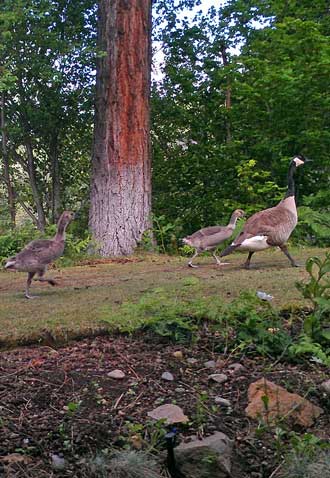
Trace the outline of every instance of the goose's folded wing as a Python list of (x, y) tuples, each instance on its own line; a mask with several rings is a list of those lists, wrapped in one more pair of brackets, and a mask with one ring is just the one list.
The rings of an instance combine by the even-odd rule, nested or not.
[(64, 243), (55, 243), (51, 240), (36, 240), (29, 243), (20, 253), (16, 255), (16, 260), (20, 261), (24, 261), (26, 263), (40, 263), (41, 265), (50, 263), (57, 258), (63, 253), (64, 247)]
[(223, 226), (211, 226), (209, 227), (203, 228), (199, 230), (193, 234), (189, 236), (187, 236), (187, 238), (195, 240), (196, 239), (201, 239), (205, 237), (220, 233), (223, 231), (224, 233), (227, 229)]

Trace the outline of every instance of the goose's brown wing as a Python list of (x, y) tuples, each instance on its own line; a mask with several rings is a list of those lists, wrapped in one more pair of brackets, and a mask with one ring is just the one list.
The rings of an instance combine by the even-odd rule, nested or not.
[(226, 227), (222, 226), (211, 226), (209, 227), (203, 228), (197, 231), (191, 235), (186, 237), (190, 239), (190, 240), (201, 239), (205, 237), (206, 236), (211, 236), (215, 234), (217, 234), (223, 231), (225, 232), (226, 231)]
[(46, 265), (51, 262), (57, 258), (63, 253), (64, 249), (64, 241), (58, 242), (53, 242), (55, 241), (44, 239), (46, 240), (40, 239), (42, 240), (35, 240), (26, 245), (24, 249), (15, 256), (16, 261), (26, 264), (35, 264)]
[(247, 220), (241, 233), (237, 236), (233, 242), (233, 245), (238, 246), (245, 240), (258, 235), (271, 235), (275, 231), (276, 227), (280, 224), (282, 219), (279, 211), (277, 207), (273, 207), (256, 213)]

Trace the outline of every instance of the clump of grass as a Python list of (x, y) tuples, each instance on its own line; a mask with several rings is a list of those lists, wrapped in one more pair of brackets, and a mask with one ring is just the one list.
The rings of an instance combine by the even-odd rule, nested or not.
[(87, 463), (85, 473), (87, 478), (162, 478), (160, 466), (155, 459), (151, 455), (141, 451), (123, 450), (115, 453), (110, 456), (99, 454)]
[(289, 455), (283, 467), (280, 477), (283, 478), (330, 478), (330, 449), (322, 449), (318, 448), (312, 453), (305, 453), (301, 451), (295, 451)]
[[(163, 289), (159, 288), (147, 293), (137, 302), (127, 302), (122, 305), (119, 310), (113, 312), (108, 309), (103, 309), (103, 318), (111, 327), (118, 331), (132, 333), (138, 330), (142, 330), (181, 343), (195, 341), (206, 331), (211, 336), (217, 337), (217, 349), (231, 351), (235, 349), (253, 354), (256, 353), (273, 357), (283, 354), (291, 342), (291, 337), (284, 328), (278, 314), (272, 306), (259, 300), (253, 291), (242, 293), (239, 298), (228, 304), (216, 298), (200, 296), (194, 282), (190, 287), (194, 287), (194, 296), (177, 297), (174, 293), (171, 295)], [(200, 325), (207, 325), (206, 329)]]

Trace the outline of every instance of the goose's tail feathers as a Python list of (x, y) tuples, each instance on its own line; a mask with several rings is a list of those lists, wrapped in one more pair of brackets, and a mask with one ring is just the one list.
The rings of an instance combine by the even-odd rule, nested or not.
[(5, 265), (5, 269), (13, 269), (16, 267), (14, 267), (16, 263), (16, 262), (15, 258), (12, 258), (8, 259), (8, 260)]
[(232, 244), (228, 246), (221, 252), (220, 257), (223, 257), (228, 255), (232, 253), (236, 248), (240, 246), (240, 244), (234, 245), (236, 244)]

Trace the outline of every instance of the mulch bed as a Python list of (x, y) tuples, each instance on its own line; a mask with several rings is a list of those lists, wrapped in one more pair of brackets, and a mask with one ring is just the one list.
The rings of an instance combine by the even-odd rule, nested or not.
[[(134, 424), (146, 424), (148, 412), (160, 404), (176, 402), (190, 418), (189, 424), (179, 427), (179, 439), (189, 441), (191, 436), (204, 436), (219, 430), (234, 439), (240, 478), (269, 478), (282, 458), (277, 454), (273, 430), (266, 430), (261, 434), (256, 431), (258, 423), (247, 418), (244, 411), (247, 404), (247, 390), (250, 383), (264, 376), (289, 390), (302, 394), (326, 411), (309, 430), (296, 429), (297, 433), (310, 432), (327, 439), (330, 434), (329, 403), (318, 390), (318, 386), (325, 377), (325, 369), (316, 364), (291, 365), (272, 362), (263, 358), (224, 357), (213, 352), (212, 346), (206, 338), (189, 348), (142, 338), (104, 336), (73, 342), (61, 348), (41, 346), (21, 348), (0, 353), (0, 477), (83, 477), (84, 460), (102, 450), (129, 444)], [(208, 376), (216, 371), (204, 367), (204, 361), (220, 359), (217, 371), (228, 375), (228, 381), (222, 385), (209, 382)], [(67, 468), (57, 473), (52, 467), (51, 454), (64, 456)], [(214, 400), (217, 395), (229, 399), (232, 405), (230, 409), (216, 406)], [(127, 375), (121, 380), (111, 379), (107, 374), (114, 369), (121, 369)], [(165, 370), (174, 374), (174, 382), (165, 381), (160, 377)], [(245, 367), (238, 372), (229, 368), (230, 364), (239, 362)], [(172, 353), (181, 350), (184, 358), (176, 358)], [(198, 361), (192, 365), (187, 362), (188, 357), (195, 357)]]

